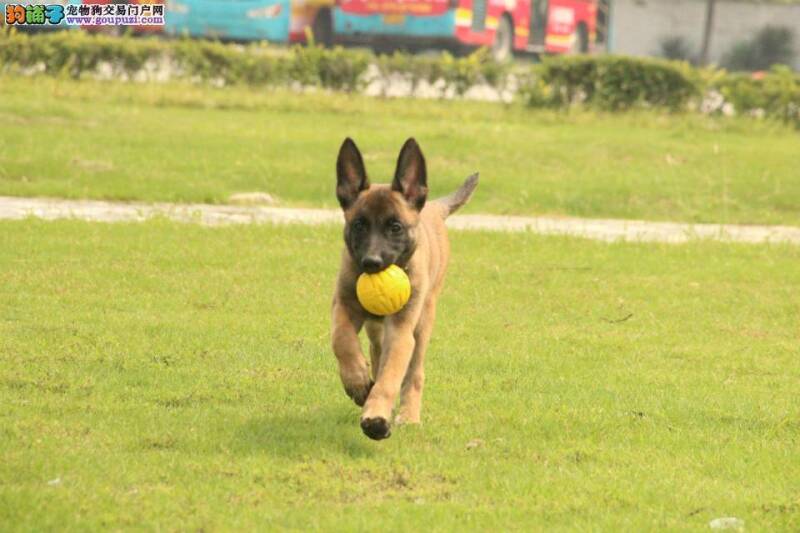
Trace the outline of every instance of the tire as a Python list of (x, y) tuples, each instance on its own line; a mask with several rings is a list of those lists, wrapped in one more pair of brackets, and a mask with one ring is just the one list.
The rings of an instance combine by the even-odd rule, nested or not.
[(317, 14), (312, 25), (312, 33), (316, 44), (330, 49), (333, 43), (333, 27), (331, 12), (327, 9), (322, 9)]
[(491, 50), (491, 54), (494, 60), (500, 62), (505, 62), (511, 60), (513, 53), (513, 29), (510, 17), (505, 13), (499, 20)]

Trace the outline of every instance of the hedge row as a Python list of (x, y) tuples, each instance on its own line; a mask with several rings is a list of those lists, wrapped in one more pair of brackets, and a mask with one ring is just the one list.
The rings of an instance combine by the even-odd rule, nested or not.
[(159, 69), (168, 69), (171, 77), (182, 77), (225, 84), (284, 85), (318, 86), (335, 90), (356, 91), (372, 80), (366, 75), (371, 64), (377, 66), (377, 77), (400, 76), (415, 85), (424, 80), (431, 84), (442, 80), (459, 95), (476, 84), (499, 84), (507, 79), (506, 67), (492, 62), (484, 51), (462, 59), (446, 54), (436, 58), (412, 56), (400, 53), (390, 56), (377, 57), (365, 51), (296, 46), (288, 50), (259, 44), (241, 46), (203, 40), (114, 37), (71, 31), (34, 35), (7, 30), (0, 32), (0, 69), (42, 70), (48, 74), (63, 75), (79, 78), (84, 75), (95, 75), (102, 66), (113, 76), (133, 78), (147, 72), (154, 76)]
[(551, 106), (562, 107), (580, 103), (604, 110), (614, 111), (638, 107), (660, 107), (677, 110), (685, 107), (691, 99), (701, 95), (700, 87), (688, 66), (680, 63), (653, 59), (639, 59), (621, 56), (570, 56), (545, 59), (534, 82), (524, 90), (530, 104), (536, 106)]
[(111, 77), (134, 78), (166, 71), (169, 78), (185, 78), (222, 84), (244, 84), (274, 86), (315, 86), (335, 90), (356, 91), (377, 80), (387, 87), (400, 78), (413, 89), (423, 82), (439, 87), (440, 94), (462, 95), (476, 85), (493, 87), (499, 93), (511, 86), (526, 104), (535, 107), (566, 108), (579, 105), (610, 111), (644, 107), (674, 110), (697, 109), (707, 112), (733, 112), (774, 117), (800, 126), (800, 77), (784, 66), (756, 76), (696, 69), (683, 62), (615, 56), (563, 56), (547, 58), (541, 64), (519, 67), (497, 64), (483, 51), (464, 57), (454, 57), (446, 53), (438, 56), (414, 56), (401, 53), (379, 56), (363, 51), (338, 48), (300, 47), (285, 49), (256, 44), (245, 46), (223, 44), (206, 40), (119, 38), (69, 31), (32, 35), (0, 30), (0, 70), (42, 71), (48, 74), (80, 77), (85, 75), (96, 76), (101, 70)]
[(672, 110), (697, 109), (707, 113), (736, 113), (775, 118), (800, 127), (800, 76), (786, 66), (778, 65), (765, 73), (728, 73), (723, 70), (702, 70), (692, 67), (688, 63), (655, 59), (614, 56), (573, 56), (546, 59), (521, 91), (528, 104), (534, 107), (566, 107), (579, 104), (607, 111), (615, 111), (639, 107), (664, 108)]
[(793, 123), (800, 129), (800, 77), (785, 66), (775, 66), (770, 71), (754, 77), (748, 74), (730, 74), (719, 78), (714, 84), (714, 88), (718, 90), (725, 101), (730, 103), (736, 112), (776, 118), (786, 122)]

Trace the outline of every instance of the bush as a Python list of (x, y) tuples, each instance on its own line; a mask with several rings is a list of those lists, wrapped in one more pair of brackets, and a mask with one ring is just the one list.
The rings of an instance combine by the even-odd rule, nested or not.
[(466, 57), (455, 57), (445, 51), (439, 56), (415, 56), (400, 52), (374, 58), (380, 77), (388, 81), (395, 75), (410, 83), (412, 93), (423, 81), (432, 85), (440, 81), (444, 82), (442, 89), (452, 88), (456, 95), (462, 96), (473, 86), (484, 83), (502, 90), (508, 78), (509, 65), (494, 62), (486, 49), (481, 49)]
[(732, 74), (720, 78), (715, 85), (726, 101), (731, 103), (737, 112), (759, 115), (778, 119), (800, 128), (800, 77), (794, 73), (786, 66), (774, 66), (772, 70), (758, 77), (742, 74)]
[(766, 70), (775, 64), (791, 65), (794, 55), (793, 46), (794, 34), (790, 28), (777, 26), (767, 26), (758, 32), (753, 40), (737, 43), (732, 49), (722, 60), (722, 65), (730, 70), (749, 71)]
[(69, 31), (38, 35), (23, 34), (11, 29), (0, 32), (0, 66), (3, 70), (41, 68), (48, 74), (65, 74), (75, 78), (96, 74), (101, 65), (110, 65), (114, 75), (132, 78), (150, 63), (168, 63), (172, 70), (171, 76), (225, 84), (286, 85), (316, 86), (343, 91), (355, 91), (363, 86), (370, 63), (376, 65), (380, 76), (386, 78), (397, 73), (412, 80), (412, 88), (424, 79), (432, 84), (442, 80), (444, 89), (451, 88), (455, 94), (462, 95), (472, 86), (482, 82), (501, 87), (507, 79), (507, 67), (494, 63), (484, 49), (461, 59), (446, 53), (436, 57), (423, 57), (400, 54), (378, 57), (366, 52), (340, 48), (294, 47), (287, 51), (261, 44), (254, 44), (244, 47), (231, 46), (213, 41), (189, 39), (168, 40), (105, 36)]
[(566, 108), (579, 104), (603, 110), (618, 111), (639, 107), (675, 110), (686, 109), (693, 99), (705, 96), (698, 109), (709, 113), (732, 108), (734, 112), (775, 118), (800, 126), (800, 78), (787, 67), (777, 67), (757, 77), (718, 70), (698, 70), (683, 62), (615, 56), (564, 56), (547, 58), (541, 65), (514, 68), (493, 62), (484, 49), (466, 57), (455, 57), (446, 53), (436, 56), (414, 56), (402, 53), (384, 56), (343, 48), (295, 47), (287, 50), (259, 44), (244, 47), (203, 40), (168, 40), (124, 37), (120, 38), (69, 31), (32, 35), (8, 29), (0, 32), (0, 71), (40, 72), (77, 78), (97, 75), (102, 66), (108, 75), (130, 79), (160, 65), (169, 67), (168, 77), (220, 84), (245, 84), (265, 86), (314, 86), (343, 91), (359, 91), (372, 73), (387, 86), (398, 77), (410, 82), (412, 93), (421, 81), (438, 86), (442, 94), (462, 95), (477, 84), (488, 84), (501, 91), (510, 80), (519, 87), (518, 94), (528, 106)]
[(7, 69), (11, 67), (31, 68), (40, 65), (50, 74), (68, 75), (75, 78), (80, 77), (83, 72), (96, 70), (101, 63), (110, 64), (116, 73), (131, 73), (140, 70), (148, 59), (161, 53), (163, 46), (160, 42), (148, 39), (135, 40), (135, 45), (125, 45), (122, 41), (133, 41), (129, 39), (118, 39), (102, 36), (95, 37), (84, 32), (64, 31), (40, 35), (32, 35), (18, 32), (11, 28), (0, 32), (0, 67)]
[[(546, 59), (540, 67), (538, 83), (550, 88), (547, 93), (549, 100), (546, 105), (568, 106), (579, 103), (604, 110), (622, 110), (637, 107), (660, 107), (676, 110), (686, 107), (691, 98), (699, 94), (697, 83), (688, 65), (661, 60), (616, 56), (561, 56)], [(543, 104), (541, 90), (534, 95), (528, 94), (528, 102), (532, 105)]]

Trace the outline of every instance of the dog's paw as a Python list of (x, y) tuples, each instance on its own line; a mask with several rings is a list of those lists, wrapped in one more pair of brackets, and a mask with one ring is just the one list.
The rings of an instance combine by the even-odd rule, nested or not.
[(366, 382), (345, 384), (345, 392), (359, 407), (363, 407), (368, 397), (374, 383), (370, 378)]
[(370, 376), (368, 367), (364, 364), (360, 364), (349, 366), (340, 366), (340, 377), (346, 393), (360, 408), (364, 405), (374, 384)]
[(362, 418), (360, 425), (365, 435), (374, 440), (381, 440), (387, 438), (392, 434), (388, 420), (382, 417), (376, 417), (374, 418)]

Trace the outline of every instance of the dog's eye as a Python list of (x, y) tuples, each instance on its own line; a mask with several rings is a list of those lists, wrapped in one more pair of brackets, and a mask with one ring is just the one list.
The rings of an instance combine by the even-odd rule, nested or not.
[(399, 234), (403, 231), (403, 225), (396, 221), (394, 221), (389, 224), (389, 232), (396, 235)]
[(357, 219), (357, 220), (353, 222), (352, 226), (353, 230), (357, 232), (361, 232), (365, 230), (367, 225), (365, 221), (362, 219)]

